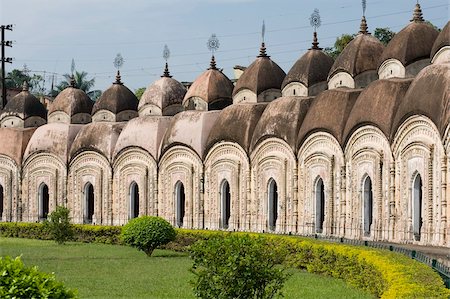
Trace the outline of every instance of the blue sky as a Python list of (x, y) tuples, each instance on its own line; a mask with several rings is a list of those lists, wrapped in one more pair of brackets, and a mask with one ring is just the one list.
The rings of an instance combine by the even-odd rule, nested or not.
[[(360, 0), (301, 0), (88, 0), (0, 0), (0, 24), (16, 24), (13, 32), (7, 32), (7, 39), (15, 41), (14, 47), (7, 50), (7, 56), (15, 57), (13, 64), (7, 66), (8, 70), (15, 68), (21, 69), (25, 63), (28, 68), (41, 74), (45, 71), (47, 83), (51, 81), (51, 73), (55, 73), (56, 79), (61, 81), (61, 75), (70, 72), (71, 60), (75, 60), (77, 70), (86, 71), (96, 79), (96, 88), (103, 90), (109, 87), (115, 76), (113, 61), (117, 53), (121, 53), (125, 61), (121, 71), (123, 82), (132, 90), (146, 86), (159, 78), (163, 71), (164, 61), (161, 54), (166, 43), (172, 52), (169, 61), (171, 74), (179, 81), (192, 81), (208, 67), (211, 54), (207, 51), (206, 42), (211, 34), (215, 33), (220, 41), (220, 48), (216, 55), (217, 64), (230, 78), (234, 78), (232, 69), (234, 65), (249, 65), (258, 54), (261, 41), (261, 31), (262, 19), (266, 24), (266, 44), (268, 53), (287, 73), (294, 62), (311, 46), (312, 30), (309, 24), (309, 17), (316, 7), (320, 10), (322, 25), (318, 30), (320, 47), (331, 46), (341, 33), (354, 33), (358, 31), (362, 10)], [(366, 16), (371, 33), (377, 27), (389, 27), (395, 31), (401, 30), (410, 21), (416, 0), (368, 0)], [(448, 22), (450, 1), (446, 0), (421, 0), (425, 18), (441, 28)]]

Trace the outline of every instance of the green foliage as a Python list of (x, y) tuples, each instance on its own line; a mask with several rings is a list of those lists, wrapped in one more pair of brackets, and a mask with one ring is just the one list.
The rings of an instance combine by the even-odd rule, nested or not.
[[(73, 230), (73, 241), (88, 243), (122, 244), (120, 236), (122, 228), (117, 226), (108, 226), (86, 225), (78, 225), (76, 224), (72, 226)], [(5, 237), (27, 238), (32, 239), (51, 240), (52, 238), (51, 234), (42, 223), (9, 223), (0, 223), (0, 236)]]
[(269, 299), (279, 295), (284, 283), (289, 276), (283, 268), (276, 265), (283, 261), (283, 255), (263, 237), (254, 238), (247, 235), (240, 235), (233, 234), (223, 237), (216, 236), (206, 240), (201, 240), (192, 245), (190, 250), (191, 256), (194, 261), (192, 271), (198, 278), (193, 282), (195, 295), (199, 298), (212, 298), (219, 299), (236, 298), (249, 299), (254, 298)]
[(140, 100), (142, 96), (146, 89), (145, 87), (143, 87), (136, 89), (135, 92), (136, 97)]
[(385, 28), (376, 28), (374, 32), (374, 37), (378, 39), (382, 44), (386, 46), (392, 39), (395, 35), (396, 33), (390, 30), (391, 29), (387, 27)]
[(172, 225), (161, 217), (149, 216), (140, 216), (142, 217), (135, 218), (129, 221), (123, 228), (121, 237), (125, 244), (129, 245), (145, 252), (147, 256), (151, 256), (153, 250), (162, 245), (166, 244), (175, 239), (176, 233)]
[(5, 84), (7, 88), (12, 88), (21, 89), (24, 82), (28, 82), (30, 92), (35, 93), (40, 95), (45, 93), (44, 86), (44, 78), (40, 75), (35, 75), (37, 74), (30, 75), (26, 66), (24, 70), (14, 69), (7, 73), (6, 76), (7, 79)]
[[(83, 90), (84, 92), (88, 93), (95, 84), (95, 78), (89, 79), (87, 79), (88, 73), (84, 71), (80, 72), (76, 71), (73, 75), (75, 82), (75, 86), (79, 89)], [(72, 75), (70, 74), (63, 74), (64, 80), (59, 83), (56, 87), (56, 89), (60, 92), (70, 85), (70, 83), (72, 79)]]
[(70, 212), (68, 208), (61, 206), (57, 206), (53, 212), (49, 214), (48, 219), (44, 223), (44, 227), (48, 231), (54, 241), (59, 244), (63, 244), (73, 238), (73, 230), (69, 215)]
[[(264, 234), (265, 239), (276, 245), (277, 250), (288, 251), (287, 265), (317, 273), (343, 279), (349, 284), (383, 298), (416, 298), (423, 297), (444, 298), (449, 299), (450, 291), (444, 287), (442, 279), (429, 267), (400, 254), (393, 253), (389, 251), (324, 242), (304, 238)], [(113, 226), (83, 225), (74, 225), (74, 241), (93, 243), (122, 244), (121, 233), (123, 227)], [(0, 237), (14, 237), (36, 239), (52, 239), (41, 223), (0, 223)], [(180, 251), (187, 251), (190, 245), (194, 244), (197, 240), (204, 240), (227, 235), (228, 233), (217, 231), (212, 231), (177, 229), (176, 239), (163, 247)], [(262, 234), (248, 234), (255, 237)]]
[(354, 33), (353, 35), (347, 34), (342, 34), (341, 36), (337, 38), (335, 42), (333, 47), (328, 47), (323, 50), (334, 59), (336, 59), (341, 53), (344, 49), (356, 36)]
[(8, 257), (0, 257), (0, 298), (55, 298), (53, 299), (77, 298), (76, 291), (68, 289), (61, 283), (56, 280), (54, 275), (43, 273), (38, 271), (37, 267), (33, 267), (29, 268), (25, 266), (19, 257), (12, 259)]

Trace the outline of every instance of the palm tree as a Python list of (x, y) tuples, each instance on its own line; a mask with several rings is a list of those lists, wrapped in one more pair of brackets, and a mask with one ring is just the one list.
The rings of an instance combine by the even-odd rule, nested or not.
[(57, 91), (60, 92), (66, 88), (67, 87), (71, 85), (72, 78), (73, 78), (75, 83), (75, 87), (80, 89), (87, 93), (88, 93), (95, 83), (95, 78), (90, 79), (90, 80), (87, 79), (88, 73), (84, 71), (80, 72), (76, 71), (73, 75), (73, 77), (69, 74), (65, 74), (63, 75), (65, 79), (56, 86)]

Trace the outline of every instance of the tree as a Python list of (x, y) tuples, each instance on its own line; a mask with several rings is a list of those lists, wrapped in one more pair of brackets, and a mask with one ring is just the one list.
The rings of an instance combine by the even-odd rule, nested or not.
[(38, 271), (37, 267), (26, 267), (21, 260), (20, 257), (13, 259), (7, 256), (5, 257), (0, 257), (0, 298), (52, 298), (56, 299), (77, 298), (77, 294), (76, 291), (68, 289), (60, 282), (56, 281), (54, 274), (49, 274)]
[(376, 37), (382, 43), (386, 46), (392, 39), (395, 35), (396, 33), (392, 31), (387, 27), (385, 28), (376, 28), (374, 32), (374, 37)]
[(29, 90), (33, 93), (44, 94), (45, 90), (44, 85), (44, 80), (42, 76), (34, 74), (33, 75), (29, 75), (27, 70), (14, 69), (7, 73), (6, 78), (6, 87), (9, 88), (21, 89), (25, 81), (27, 81), (29, 85)]
[(150, 257), (153, 251), (159, 246), (164, 245), (175, 239), (176, 233), (172, 225), (161, 217), (151, 216), (140, 216), (142, 217), (135, 218), (131, 220), (123, 227), (121, 237), (125, 244), (129, 245), (143, 251)]
[(337, 38), (335, 42), (333, 47), (328, 47), (323, 50), (334, 59), (336, 59), (348, 44), (354, 39), (356, 35), (354, 33), (353, 35), (347, 34), (342, 34), (341, 36)]
[(140, 100), (142, 96), (146, 89), (145, 87), (140, 87), (142, 88), (139, 88), (135, 90), (135, 94), (138, 99), (139, 100)]
[(193, 283), (195, 295), (199, 298), (223, 299), (232, 298), (251, 299), (256, 298), (269, 299), (281, 294), (280, 292), (289, 275), (284, 268), (276, 265), (282, 262), (286, 252), (275, 250), (274, 246), (269, 244), (263, 237), (253, 238), (248, 235), (240, 235), (232, 234), (225, 237), (216, 236), (206, 240), (200, 240), (193, 244), (190, 249), (191, 257), (194, 261), (192, 271), (196, 275), (196, 279)]
[[(73, 73), (73, 78), (75, 82), (75, 86), (80, 89), (87, 93), (91, 90), (91, 89), (95, 84), (95, 78), (89, 79), (87, 79), (88, 73), (84, 71), (81, 72), (75, 71), (74, 75)], [(68, 74), (64, 74), (63, 77), (66, 79), (62, 81), (56, 87), (59, 92), (71, 85), (72, 75)]]
[(73, 235), (73, 227), (70, 222), (69, 212), (70, 213), (69, 209), (62, 206), (56, 206), (56, 210), (49, 214), (48, 220), (44, 221), (44, 226), (49, 233), (55, 241), (59, 244), (63, 244), (68, 240), (72, 239)]

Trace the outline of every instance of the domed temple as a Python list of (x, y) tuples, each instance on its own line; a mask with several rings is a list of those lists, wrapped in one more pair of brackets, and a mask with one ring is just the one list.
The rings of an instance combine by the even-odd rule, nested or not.
[(69, 206), (73, 222), (103, 225), (122, 225), (138, 215), (158, 215), (183, 228), (286, 233), (303, 235), (320, 234), (328, 236), (450, 247), (450, 22), (439, 32), (425, 22), (418, 3), (410, 23), (397, 34), (386, 47), (370, 34), (364, 16), (358, 34), (335, 61), (320, 49), (316, 32), (311, 47), (286, 74), (270, 57), (264, 43), (260, 47), (260, 53), (235, 84), (217, 67), (214, 55), (209, 68), (199, 75), (188, 90), (170, 75), (167, 64), (162, 77), (148, 87), (139, 101), (123, 82), (120, 74), (95, 104), (73, 84), (59, 94), (47, 110), (24, 86), (23, 91), (13, 98), (0, 113), (0, 221), (38, 222), (43, 219), (59, 205)]

